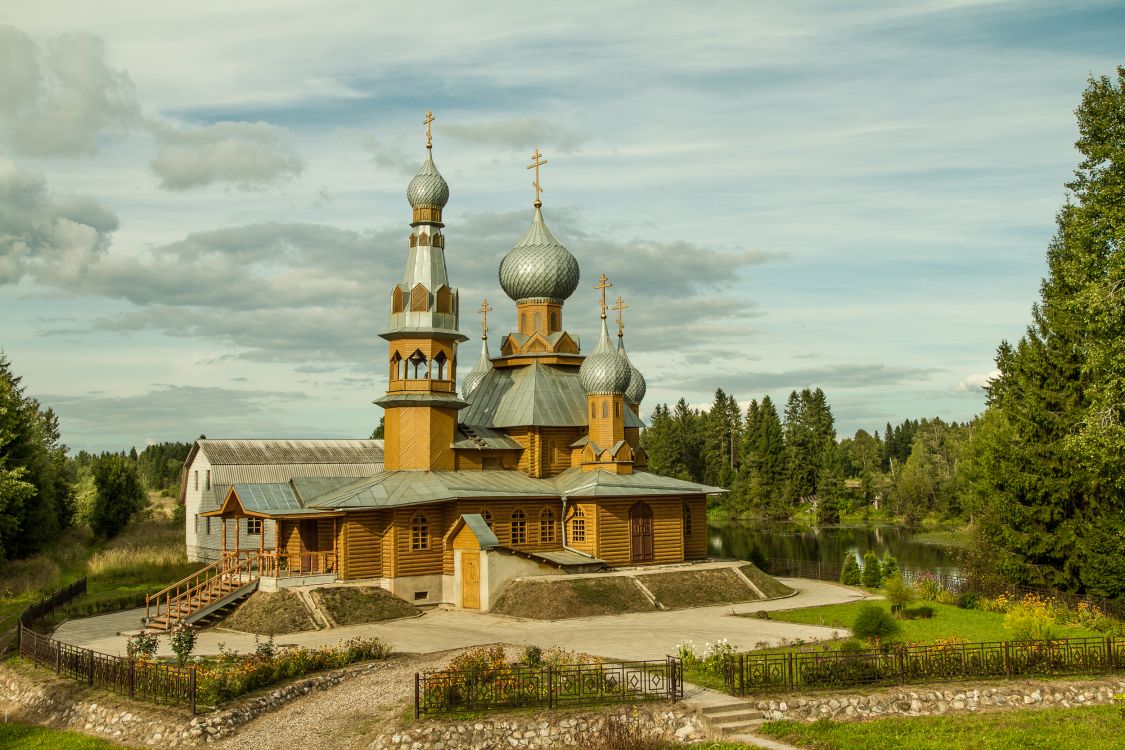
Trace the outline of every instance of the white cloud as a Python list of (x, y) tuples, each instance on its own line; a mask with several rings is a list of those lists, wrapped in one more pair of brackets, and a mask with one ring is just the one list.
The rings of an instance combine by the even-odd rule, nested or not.
[(99, 134), (111, 130), (128, 130), (139, 122), (139, 110), (130, 78), (124, 71), (110, 69), (102, 40), (90, 33), (70, 33), (38, 43), (25, 33), (11, 26), (0, 26), (0, 134), (6, 146), (15, 154), (36, 157), (80, 156), (97, 153)]
[(51, 192), (43, 176), (23, 169), (11, 161), (0, 159), (0, 285), (17, 282), (26, 275), (46, 283), (70, 286), (77, 284), (87, 271), (105, 252), (109, 244), (111, 233), (118, 228), (118, 216), (92, 198), (81, 196), (60, 196)]
[(970, 393), (974, 395), (979, 395), (982, 389), (986, 388), (992, 381), (999, 377), (1001, 373), (998, 369), (994, 369), (986, 373), (981, 373), (971, 374), (967, 376), (955, 386), (954, 391), (960, 393)]
[(453, 139), (473, 144), (495, 144), (505, 146), (525, 148), (542, 147), (553, 147), (563, 152), (573, 152), (587, 139), (585, 135), (568, 130), (557, 122), (537, 117), (520, 117), (467, 123), (467, 124), (452, 123), (444, 125), (444, 133)]
[(227, 181), (247, 190), (300, 174), (304, 165), (297, 151), (293, 134), (286, 129), (263, 122), (218, 122), (210, 125), (179, 129), (163, 124), (155, 124), (151, 128), (159, 145), (157, 154), (151, 165), (165, 189), (184, 190)]

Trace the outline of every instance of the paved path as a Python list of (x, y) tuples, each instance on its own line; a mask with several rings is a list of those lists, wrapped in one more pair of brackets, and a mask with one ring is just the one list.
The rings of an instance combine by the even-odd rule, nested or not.
[[(533, 644), (545, 648), (554, 646), (616, 659), (652, 659), (674, 653), (680, 639), (693, 640), (698, 648), (726, 637), (736, 648), (747, 649), (762, 641), (775, 644), (782, 638), (824, 639), (832, 636), (833, 629), (731, 615), (735, 614), (842, 603), (864, 598), (863, 592), (829, 583), (804, 579), (780, 579), (798, 592), (796, 596), (776, 600), (669, 611), (546, 621), (524, 619), (446, 608), (432, 610), (417, 618), (276, 636), (277, 643), (310, 646), (339, 643), (358, 636), (377, 637), (391, 643), (398, 653), (434, 653), (456, 648), (500, 642), (522, 645)], [(111, 654), (125, 654), (125, 638), (117, 633), (138, 630), (143, 610), (72, 620), (60, 626), (55, 635), (59, 640)], [(195, 653), (202, 655), (218, 654), (218, 644), (245, 653), (254, 649), (254, 636), (233, 631), (207, 630), (200, 633)], [(160, 638), (160, 654), (170, 654), (167, 638)]]

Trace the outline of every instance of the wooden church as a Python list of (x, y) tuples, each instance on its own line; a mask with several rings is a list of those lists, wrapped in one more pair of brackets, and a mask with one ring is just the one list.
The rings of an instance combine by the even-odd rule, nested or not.
[[(201, 539), (200, 524), (215, 525), (216, 556), (253, 560), (264, 586), (368, 578), (411, 601), (485, 609), (509, 580), (520, 576), (585, 572), (608, 567), (670, 563), (707, 557), (706, 495), (724, 490), (649, 473), (639, 440), (645, 379), (625, 353), (621, 302), (606, 306), (607, 278), (600, 276), (601, 316), (596, 344), (587, 355), (564, 323), (564, 304), (580, 285), (577, 259), (550, 232), (543, 216), (539, 185), (540, 153), (534, 155), (536, 198), (530, 225), (499, 266), (499, 284), (516, 305), (518, 329), (502, 337), (497, 357), (488, 347), (487, 300), (482, 305), (482, 340), (479, 358), (461, 378), (460, 296), (447, 274), (443, 213), (450, 189), (432, 159), (431, 116), (427, 113), (427, 157), (406, 191), (413, 214), (402, 279), (389, 289), (389, 321), (386, 327), (388, 390), (375, 402), (385, 410), (385, 438), (381, 447), (367, 441), (199, 441), (185, 467), (186, 492), (189, 542)], [(200, 489), (198, 462), (232, 447), (253, 454), (254, 466), (231, 459), (225, 474)], [(297, 457), (292, 464), (269, 459), (280, 443)], [(611, 342), (607, 310), (616, 310), (617, 343)]]

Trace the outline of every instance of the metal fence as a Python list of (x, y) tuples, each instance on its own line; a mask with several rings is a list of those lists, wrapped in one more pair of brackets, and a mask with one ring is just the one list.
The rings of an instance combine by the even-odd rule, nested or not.
[(83, 577), (56, 591), (22, 611), (18, 620), (19, 626), (24, 628), (31, 627), (35, 621), (76, 598), (85, 594), (87, 590), (87, 578)]
[(853, 651), (797, 652), (732, 655), (724, 664), (727, 691), (733, 695), (870, 685), (938, 682), (965, 678), (1045, 676), (1110, 673), (1125, 666), (1125, 642), (1111, 638), (1073, 638), (1041, 641), (1009, 641), (919, 646), (896, 645), (889, 648)]
[[(915, 582), (924, 577), (932, 578), (944, 589), (958, 594), (969, 592), (990, 596), (1005, 594), (1021, 597), (1026, 594), (1034, 594), (1051, 597), (1074, 607), (1081, 603), (1097, 607), (1103, 612), (1119, 619), (1125, 619), (1125, 602), (1101, 597), (1094, 597), (1053, 590), (1047, 588), (997, 582), (985, 582), (946, 573), (937, 573), (905, 567), (900, 569), (899, 573), (905, 582)], [(812, 561), (770, 558), (767, 563), (767, 574), (778, 576), (809, 578), (819, 580), (839, 581), (842, 573), (842, 565)]]
[(677, 700), (683, 698), (683, 663), (677, 656), (661, 660), (555, 665), (537, 667), (513, 666), (484, 673), (450, 670), (420, 672), (415, 675), (415, 718), (430, 715), (523, 707), (544, 707), (549, 708), (647, 700)]

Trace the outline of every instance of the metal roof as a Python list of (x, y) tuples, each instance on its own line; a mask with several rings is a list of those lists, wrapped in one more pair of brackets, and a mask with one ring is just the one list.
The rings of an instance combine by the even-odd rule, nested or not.
[(551, 481), (531, 478), (517, 471), (386, 471), (373, 477), (357, 480), (314, 498), (303, 498), (308, 506), (327, 509), (342, 508), (377, 508), (430, 503), (462, 498), (514, 497), (519, 498), (544, 497), (559, 497)]
[[(461, 412), (460, 422), (471, 427), (503, 428), (525, 426), (587, 426), (587, 396), (579, 380), (578, 367), (549, 365), (537, 361), (522, 367), (493, 369), (481, 381), (471, 395), (469, 406)], [(625, 427), (643, 427), (643, 423), (629, 408), (624, 413)]]
[(499, 546), (499, 542), (492, 529), (488, 526), (483, 517), (479, 514), (463, 514), (460, 519), (470, 528), (477, 540), (481, 550), (486, 550)]
[(286, 513), (305, 510), (289, 484), (236, 484), (233, 488), (244, 510), (255, 513), (271, 514), (278, 513)]
[(221, 465), (335, 464), (380, 464), (384, 461), (383, 440), (282, 440), (248, 439), (224, 440), (201, 439), (197, 441), (200, 449), (212, 466)]
[(507, 435), (478, 425), (471, 426), (467, 425), (459, 425), (453, 445), (454, 449), (484, 449), (507, 450), (523, 450), (523, 446), (519, 442)]
[(617, 474), (602, 470), (586, 471), (579, 467), (573, 467), (552, 478), (558, 493), (570, 496), (590, 497), (700, 494), (713, 494), (728, 493), (726, 489), (657, 475), (647, 472), (635, 471), (631, 474)]

